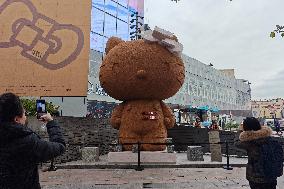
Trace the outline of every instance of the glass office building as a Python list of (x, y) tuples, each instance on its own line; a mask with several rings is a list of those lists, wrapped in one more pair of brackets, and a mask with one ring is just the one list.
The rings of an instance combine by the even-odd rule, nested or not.
[[(130, 28), (131, 24), (130, 22), (133, 17), (130, 16), (134, 13), (139, 13), (137, 14), (144, 17), (144, 0), (92, 0), (92, 15), (91, 32), (90, 36), (91, 40), (91, 49), (99, 52), (104, 53), (105, 45), (109, 37), (114, 36), (120, 37), (124, 40), (130, 40), (130, 32), (135, 31), (135, 28), (132, 29)], [(139, 20), (139, 21), (143, 23), (143, 20)]]
[[(114, 36), (120, 37), (124, 40), (129, 41), (130, 39), (130, 33), (135, 31), (137, 29), (133, 28), (131, 30), (131, 26), (136, 24), (135, 22), (131, 23), (130, 21), (136, 16), (130, 17), (136, 12), (139, 16), (144, 17), (144, 0), (92, 0), (92, 12), (90, 40), (91, 41), (90, 48), (91, 46), (90, 58), (88, 84), (88, 94), (87, 98), (88, 112), (93, 112), (93, 110), (104, 110), (99, 113), (94, 114), (101, 118), (110, 112), (111, 112), (114, 102), (118, 103), (120, 101), (117, 101), (106, 94), (103, 89), (100, 85), (99, 78), (99, 71), (102, 61), (104, 54), (105, 49), (105, 45), (109, 37)], [(143, 20), (139, 18), (139, 22), (143, 23)]]

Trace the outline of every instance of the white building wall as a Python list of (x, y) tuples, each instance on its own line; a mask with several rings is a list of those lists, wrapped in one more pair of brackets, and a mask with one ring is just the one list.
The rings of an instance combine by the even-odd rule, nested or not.
[(184, 61), (186, 77), (183, 86), (176, 95), (166, 100), (166, 102), (183, 105), (202, 106), (208, 105), (210, 107), (215, 107), (222, 110), (249, 110), (251, 106), (250, 105), (250, 86), (242, 80), (235, 79), (227, 76), (222, 72), (207, 65), (202, 63), (196, 59), (183, 55), (182, 58)]
[(48, 102), (50, 102), (55, 105), (60, 106), (59, 109), (60, 115), (63, 116), (83, 117), (85, 117), (87, 113), (87, 98), (85, 97), (42, 97), (42, 99), (44, 99)]

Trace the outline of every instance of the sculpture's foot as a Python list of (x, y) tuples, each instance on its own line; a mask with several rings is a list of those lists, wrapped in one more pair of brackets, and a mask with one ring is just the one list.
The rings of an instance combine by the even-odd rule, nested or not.
[(141, 144), (141, 149), (144, 151), (162, 151), (166, 149), (166, 145), (157, 145), (147, 144), (143, 144), (142, 146)]
[[(140, 151), (162, 151), (166, 149), (166, 145), (159, 145), (145, 144), (141, 144), (140, 149)], [(133, 147), (133, 145), (123, 145), (123, 151), (132, 151)]]
[(123, 145), (123, 151), (132, 151), (133, 145)]

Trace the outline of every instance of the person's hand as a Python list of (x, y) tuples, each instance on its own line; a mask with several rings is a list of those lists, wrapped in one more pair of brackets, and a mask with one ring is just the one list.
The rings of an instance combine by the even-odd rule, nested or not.
[(48, 122), (53, 120), (52, 115), (51, 117), (50, 113), (47, 113), (43, 115), (40, 117), (40, 120), (44, 122)]

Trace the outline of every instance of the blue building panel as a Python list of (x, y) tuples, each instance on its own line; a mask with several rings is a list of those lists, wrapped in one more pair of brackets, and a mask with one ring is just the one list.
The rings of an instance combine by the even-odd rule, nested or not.
[(117, 19), (114, 17), (110, 15), (106, 14), (105, 13), (104, 32), (104, 36), (108, 38), (114, 36), (116, 36), (117, 32), (116, 25)]
[(104, 50), (105, 45), (105, 41), (106, 41), (104, 36), (98, 35), (92, 32), (91, 33), (90, 37), (90, 41), (91, 45), (90, 48), (100, 52), (103, 52)]
[(105, 20), (101, 18), (104, 18), (104, 12), (96, 8), (93, 8), (91, 14), (92, 17), (91, 22), (91, 30), (94, 34), (95, 33), (103, 35), (104, 21)]
[(115, 17), (117, 16), (117, 3), (113, 2), (115, 1), (109, 0), (105, 0), (105, 7), (104, 5), (105, 9), (105, 12), (110, 14), (111, 15)]
[(129, 30), (125, 28), (128, 28), (128, 24), (119, 20), (117, 22), (117, 36), (124, 40), (129, 40)]
[[(135, 31), (135, 29), (130, 29), (130, 25), (133, 25), (130, 22), (131, 18), (130, 15), (137, 11), (140, 16), (144, 16), (144, 0), (92, 0), (92, 10), (91, 33), (91, 49), (99, 52), (104, 53), (104, 48), (108, 38), (112, 36), (116, 36), (121, 38), (124, 40), (130, 40), (130, 35), (128, 34), (132, 31)], [(139, 21), (143, 23), (143, 20)]]

